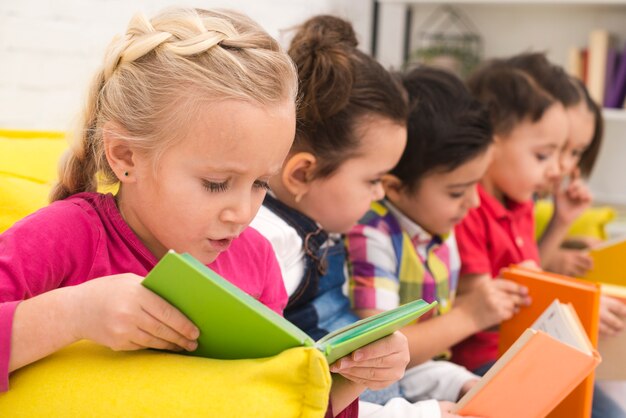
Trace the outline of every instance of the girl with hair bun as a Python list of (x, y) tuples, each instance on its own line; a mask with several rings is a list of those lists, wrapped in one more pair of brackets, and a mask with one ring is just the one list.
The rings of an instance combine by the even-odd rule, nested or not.
[[(346, 252), (341, 235), (348, 232), (368, 210), (371, 203), (383, 197), (382, 177), (396, 165), (406, 144), (407, 97), (400, 82), (371, 57), (359, 50), (354, 30), (348, 22), (334, 16), (315, 16), (301, 25), (294, 36), (288, 51), (297, 67), (300, 91), (295, 140), (279, 173), (270, 179), (271, 190), (252, 224), (271, 242), (277, 256), (289, 298), (285, 313), (286, 318), (316, 339), (336, 329), (360, 319), (350, 310), (350, 302), (343, 290), (347, 277), (344, 271)], [(363, 364), (372, 367), (369, 382), (354, 373), (361, 349), (332, 365), (334, 385), (343, 386), (349, 384), (356, 397), (367, 388), (376, 390), (385, 389), (387, 400), (394, 395), (404, 371), (394, 376), (383, 372), (401, 356), (406, 367), (408, 356), (405, 336), (395, 332), (394, 337), (402, 341), (403, 348), (392, 355), (386, 354)], [(384, 406), (361, 402), (360, 406), (365, 416), (389, 416), (440, 417), (440, 407), (434, 400), (424, 404), (411, 404), (397, 397)]]

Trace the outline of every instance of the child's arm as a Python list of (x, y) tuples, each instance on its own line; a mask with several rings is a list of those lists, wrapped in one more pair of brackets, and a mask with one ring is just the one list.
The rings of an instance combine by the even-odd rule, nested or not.
[[(453, 308), (448, 313), (420, 322), (403, 327), (402, 332), (407, 336), (411, 358), (409, 368), (418, 365), (440, 354), (454, 345), (477, 332), (498, 324), (514, 315), (520, 307), (528, 305), (527, 290), (510, 281), (502, 279), (493, 280), (487, 275), (469, 275), (461, 278), (461, 283), (466, 282), (463, 294), (458, 297)], [(376, 310), (357, 311), (358, 316), (365, 317), (381, 312)], [(430, 338), (423, 338), (426, 334)]]
[(77, 286), (59, 288), (24, 301), (17, 306), (13, 319), (9, 363), (9, 372), (42, 358), (77, 340), (88, 339), (110, 347), (115, 350), (132, 350), (144, 348), (154, 348), (176, 350), (186, 349), (193, 350), (198, 345), (195, 341), (198, 335), (198, 329), (176, 309), (140, 284), (142, 278), (131, 273), (95, 279)]
[(588, 251), (586, 250), (574, 249), (558, 248), (552, 255), (549, 261), (542, 262), (542, 266), (545, 270), (564, 275), (574, 277), (583, 277), (587, 272), (593, 268), (593, 260)]
[[(459, 298), (459, 303), (450, 311), (444, 315), (404, 327), (402, 331), (408, 338), (411, 357), (410, 367), (422, 363), (445, 351), (450, 347), (477, 332), (512, 316), (516, 305), (520, 306), (525, 302), (523, 290), (511, 282), (502, 280), (492, 280), (488, 275), (484, 275), (482, 280), (475, 281), (470, 277), (462, 277), (458, 286), (475, 287), (475, 290)], [(360, 317), (366, 317), (399, 306), (399, 285), (397, 258), (389, 235), (373, 227), (361, 225), (351, 231), (347, 238), (349, 251), (353, 305), (356, 312)], [(489, 268), (488, 260), (484, 264)]]
[(554, 191), (554, 212), (544, 233), (538, 243), (540, 257), (543, 267), (549, 266), (565, 238), (570, 227), (574, 220), (580, 216), (589, 206), (592, 200), (591, 194), (587, 186), (583, 182), (577, 169), (566, 188), (562, 189), (561, 184), (556, 185)]
[(412, 401), (431, 399), (435, 399), (443, 401), (457, 402), (480, 378), (463, 367), (448, 361), (435, 361), (431, 360), (415, 367), (409, 368), (406, 373), (400, 384), (402, 391), (404, 397)]
[(367, 388), (376, 390), (384, 388), (398, 380), (403, 376), (409, 359), (407, 341), (401, 333), (397, 332), (387, 337), (383, 338), (357, 350), (331, 365), (331, 372), (339, 374), (333, 376), (333, 384), (330, 395), (334, 413), (340, 412), (353, 402)]

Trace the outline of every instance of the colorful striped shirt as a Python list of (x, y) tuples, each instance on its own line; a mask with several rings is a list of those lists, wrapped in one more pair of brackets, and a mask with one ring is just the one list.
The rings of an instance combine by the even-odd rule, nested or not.
[(436, 300), (440, 303), (436, 314), (443, 314), (451, 309), (458, 282), (460, 263), (455, 237), (453, 231), (445, 237), (433, 236), (403, 214), (388, 201), (384, 200), (372, 204), (371, 208), (356, 227), (346, 237), (350, 266), (350, 291), (353, 307), (359, 309), (389, 310), (405, 303), (421, 298), (428, 302)]

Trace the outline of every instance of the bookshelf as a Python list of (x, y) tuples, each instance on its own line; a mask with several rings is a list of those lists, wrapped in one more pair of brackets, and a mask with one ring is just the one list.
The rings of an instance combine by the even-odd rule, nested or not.
[[(376, 0), (374, 4), (374, 15), (371, 52), (386, 66), (399, 69), (412, 50), (412, 40), (416, 39), (425, 20), (437, 6), (444, 4), (457, 6), (472, 20), (483, 38), (485, 58), (507, 56), (526, 51), (545, 51), (551, 61), (567, 67), (568, 49), (573, 46), (584, 47), (588, 42), (589, 31), (603, 27), (610, 31), (617, 42), (618, 50), (622, 50), (626, 42), (626, 0), (472, 0)], [(603, 113), (605, 120), (605, 136), (598, 160), (589, 183), (598, 204), (610, 204), (626, 211), (626, 167), (623, 162), (626, 158), (626, 110), (605, 109)]]

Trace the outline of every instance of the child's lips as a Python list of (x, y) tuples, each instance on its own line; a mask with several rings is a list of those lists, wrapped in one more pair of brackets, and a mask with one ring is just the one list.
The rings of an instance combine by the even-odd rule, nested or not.
[(209, 243), (212, 247), (214, 249), (218, 251), (224, 251), (229, 248), (234, 238), (235, 237), (229, 237), (231, 238), (215, 239), (208, 239)]

